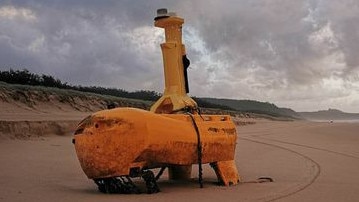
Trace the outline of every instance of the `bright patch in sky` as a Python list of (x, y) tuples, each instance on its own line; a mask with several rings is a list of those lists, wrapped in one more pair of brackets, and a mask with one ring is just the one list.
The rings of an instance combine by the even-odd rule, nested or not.
[(16, 8), (12, 6), (2, 6), (4, 7), (0, 7), (0, 18), (15, 19), (21, 19), (30, 21), (34, 21), (37, 19), (34, 13), (30, 9), (22, 8)]

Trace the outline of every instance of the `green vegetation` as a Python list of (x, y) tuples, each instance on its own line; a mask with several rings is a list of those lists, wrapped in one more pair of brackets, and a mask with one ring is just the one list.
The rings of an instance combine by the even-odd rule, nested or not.
[(272, 103), (255, 101), (251, 100), (239, 100), (227, 99), (205, 98), (201, 98), (204, 100), (210, 103), (226, 106), (238, 111), (255, 113), (260, 114), (267, 114), (276, 117), (284, 117), (300, 119), (301, 117), (299, 114), (291, 109), (285, 108), (280, 108), (273, 104)]
[(13, 100), (24, 104), (31, 108), (35, 106), (40, 102), (47, 102), (52, 103), (55, 108), (57, 106), (53, 102), (59, 101), (60, 102), (68, 105), (80, 111), (93, 111), (93, 109), (105, 109), (111, 104), (122, 107), (134, 107), (144, 109), (149, 109), (153, 103), (152, 101), (148, 101), (136, 99), (118, 97), (109, 95), (103, 95), (94, 93), (86, 92), (81, 92), (76, 90), (55, 88), (55, 87), (34, 86), (18, 84), (10, 84), (0, 81), (0, 101), (9, 102)]

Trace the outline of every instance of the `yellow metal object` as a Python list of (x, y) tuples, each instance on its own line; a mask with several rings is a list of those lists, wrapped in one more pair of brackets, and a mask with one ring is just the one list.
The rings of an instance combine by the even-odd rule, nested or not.
[(164, 28), (165, 32), (165, 43), (162, 43), (161, 46), (163, 57), (164, 68), (165, 82), (165, 89), (162, 97), (151, 107), (151, 111), (157, 113), (172, 113), (187, 107), (192, 108), (197, 108), (197, 105), (195, 101), (187, 95), (186, 90), (184, 74), (185, 68), (184, 70), (183, 58), (186, 54), (185, 47), (182, 43), (182, 25), (185, 21), (181, 18), (176, 16), (166, 16), (166, 17), (155, 20), (155, 26), (160, 28)]
[[(157, 114), (140, 109), (130, 108), (116, 108), (116, 109), (100, 111), (87, 118), (79, 124), (75, 137), (75, 148), (82, 167), (86, 175), (91, 179), (128, 175), (130, 174), (131, 169), (136, 170), (147, 169), (165, 166), (178, 165), (182, 166), (196, 164), (198, 163), (197, 152), (197, 136), (190, 116), (183, 114)], [(230, 116), (204, 115), (193, 115), (199, 130), (202, 146), (202, 164), (211, 163), (216, 172), (219, 179), (224, 185), (237, 184), (239, 180), (236, 167), (234, 163), (234, 158), (236, 143), (236, 130)]]
[[(129, 181), (124, 182), (125, 178), (142, 176), (146, 181), (146, 185), (151, 188), (147, 193), (153, 193), (159, 191), (155, 184), (153, 174), (148, 174), (148, 169), (169, 167), (170, 179), (189, 179), (192, 164), (200, 164), (199, 168), (204, 164), (210, 164), (214, 170), (220, 182), (226, 186), (238, 183), (240, 179), (234, 159), (237, 135), (235, 126), (229, 115), (198, 115), (196, 102), (187, 95), (187, 90), (184, 65), (185, 49), (182, 40), (181, 28), (184, 19), (174, 16), (164, 15), (155, 19), (155, 26), (165, 28), (166, 42), (161, 45), (163, 54), (165, 78), (165, 88), (163, 96), (153, 105), (150, 111), (132, 108), (119, 108), (100, 111), (84, 119), (79, 125), (75, 133), (74, 140), (76, 152), (82, 168), (89, 179), (94, 179), (100, 191), (112, 193), (134, 188)], [(113, 180), (119, 178), (123, 181)]]

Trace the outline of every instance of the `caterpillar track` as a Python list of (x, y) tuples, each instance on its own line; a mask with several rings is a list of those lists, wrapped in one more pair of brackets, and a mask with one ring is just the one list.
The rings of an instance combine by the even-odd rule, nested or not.
[[(136, 185), (131, 179), (131, 177), (127, 175), (127, 176), (104, 178), (94, 179), (95, 184), (98, 186), (98, 190), (103, 193), (112, 194), (139, 194), (143, 193)], [(145, 181), (146, 187), (146, 192), (147, 194), (151, 194), (160, 192), (160, 190), (157, 184), (156, 179), (152, 171), (148, 170), (146, 170), (141, 172), (141, 178)]]

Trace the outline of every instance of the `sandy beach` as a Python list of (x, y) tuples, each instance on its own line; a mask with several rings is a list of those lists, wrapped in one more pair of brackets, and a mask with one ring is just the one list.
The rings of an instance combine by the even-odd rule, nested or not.
[[(49, 134), (41, 137), (26, 139), (18, 139), (4, 138), (0, 139), (0, 201), (356, 201), (359, 196), (359, 149), (359, 123), (322, 123), (298, 121), (288, 122), (257, 120), (255, 124), (237, 127), (239, 136), (236, 153), (236, 162), (243, 182), (236, 186), (226, 187), (217, 186), (215, 174), (208, 165), (204, 165), (204, 188), (200, 189), (196, 181), (198, 168), (194, 165), (192, 174), (193, 180), (186, 182), (167, 181), (167, 174), (163, 175), (158, 183), (161, 189), (160, 193), (151, 195), (143, 194), (138, 195), (104, 194), (98, 192), (95, 184), (85, 176), (79, 164), (71, 140), (71, 134), (65, 134), (61, 136)], [(252, 183), (256, 179), (263, 176), (273, 178), (275, 182), (259, 183)]]

